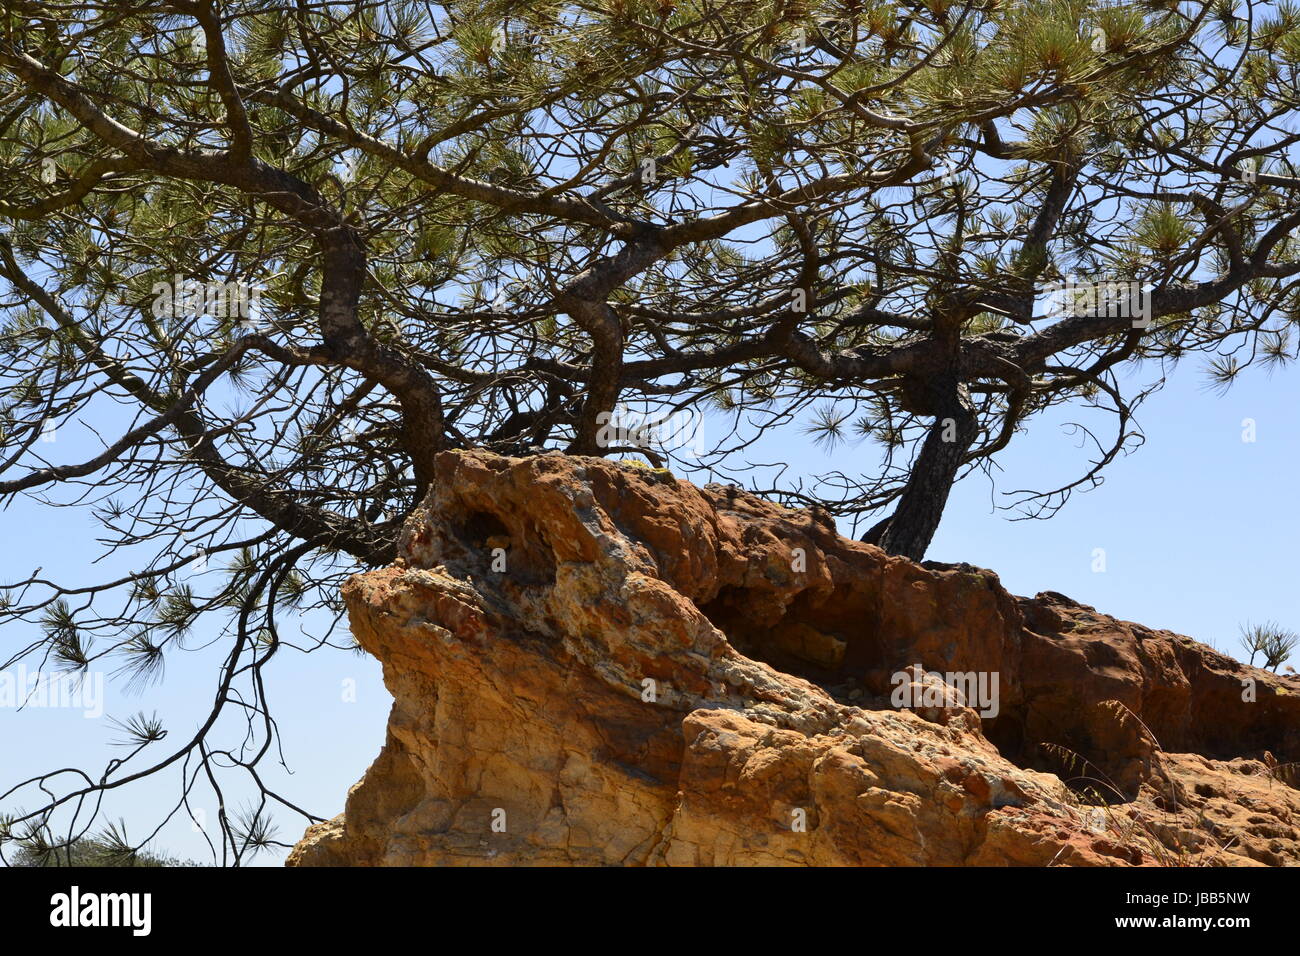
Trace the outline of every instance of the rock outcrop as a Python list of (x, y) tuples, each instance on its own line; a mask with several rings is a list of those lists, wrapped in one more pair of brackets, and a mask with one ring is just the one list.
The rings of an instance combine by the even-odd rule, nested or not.
[(560, 454), (514, 460), (471, 451), (442, 454), (436, 488), (405, 528), (396, 565), (352, 577), (344, 592), (356, 640), (381, 661), (394, 702), (383, 751), (349, 795), (344, 815), (309, 829), (290, 857), (290, 865), (593, 864), (618, 865), (1155, 865), (1181, 863), (1280, 865), (1300, 863), (1300, 797), (1288, 764), (1300, 758), (1300, 681), (1243, 665), (1187, 638), (1112, 619), (1055, 593), (1014, 598), (991, 572), (964, 565), (917, 564), (837, 535), (832, 521), (816, 512), (785, 509), (730, 486), (695, 487), (659, 470)]

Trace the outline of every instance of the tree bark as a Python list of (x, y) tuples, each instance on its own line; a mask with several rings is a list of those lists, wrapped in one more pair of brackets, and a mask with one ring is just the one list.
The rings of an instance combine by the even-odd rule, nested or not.
[(979, 424), (964, 386), (949, 382), (934, 393), (937, 414), (912, 469), (903, 493), (894, 512), (881, 532), (874, 528), (868, 534), (879, 533), (879, 545), (886, 551), (918, 561), (922, 560), (937, 529), (958, 471), (966, 455), (979, 433)]

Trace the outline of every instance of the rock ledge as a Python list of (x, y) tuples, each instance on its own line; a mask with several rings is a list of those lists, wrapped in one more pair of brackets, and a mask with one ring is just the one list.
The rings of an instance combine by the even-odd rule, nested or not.
[(660, 471), (594, 459), (552, 455), (516, 460), (471, 451), (442, 454), (436, 490), (407, 524), (396, 565), (352, 577), (344, 592), (357, 642), (381, 661), (394, 702), (383, 749), (336, 819), (311, 827), (289, 857), (289, 865), (571, 864), (576, 865), (1289, 865), (1300, 863), (1300, 797), (1287, 764), (1300, 754), (1300, 681), (1247, 667), (1185, 637), (1113, 619), (1050, 591), (1028, 600), (1007, 594), (993, 573), (965, 565), (916, 564), (838, 535), (824, 515), (780, 507), (728, 486), (695, 487)]

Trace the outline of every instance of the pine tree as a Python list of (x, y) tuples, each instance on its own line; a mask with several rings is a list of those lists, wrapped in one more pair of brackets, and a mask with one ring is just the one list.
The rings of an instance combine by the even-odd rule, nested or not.
[[(42, 628), (9, 662), (50, 649), (73, 672), (108, 659), (137, 687), (155, 680), (204, 615), (231, 614), (233, 641), (216, 709), (241, 688), (245, 711), (262, 713), (261, 668), (280, 648), (276, 609), (337, 608), (337, 585), (354, 568), (391, 561), (402, 520), (432, 487), (439, 451), (475, 447), (508, 454), (643, 455), (656, 467), (680, 460), (679, 449), (604, 441), (602, 426), (621, 407), (655, 423), (686, 410), (705, 417), (710, 440), (696, 464), (796, 504), (819, 504), (891, 552), (922, 559), (956, 481), (991, 464), (1037, 412), (1070, 405), (1097, 449), (1074, 480), (1011, 497), (1025, 515), (1048, 517), (1140, 439), (1133, 412), (1180, 358), (1202, 355), (1213, 383), (1226, 388), (1250, 365), (1290, 362), (1300, 315), (1300, 181), (1294, 168), (1300, 16), (1294, 3), (1046, 0), (635, 0), (272, 5), (246, 0), (96, 5), (2, 0), (0, 13), (0, 501), (22, 494), (92, 508), (110, 548), (153, 549), (136, 574), (79, 592), (34, 578), (2, 588), (2, 619)], [(847, 463), (811, 488), (749, 480), (744, 452), (773, 428), (805, 429)], [(103, 450), (80, 460), (60, 459), (48, 439), (82, 420), (98, 423)], [(57, 794), (36, 817), (102, 788), (95, 781)], [(155, 767), (204, 749), (213, 721)], [(161, 727), (133, 727), (133, 755), (160, 742)], [(199, 565), (211, 569), (202, 588), (181, 579)], [(1113, 417), (1112, 435), (1093, 434), (1098, 414)]]

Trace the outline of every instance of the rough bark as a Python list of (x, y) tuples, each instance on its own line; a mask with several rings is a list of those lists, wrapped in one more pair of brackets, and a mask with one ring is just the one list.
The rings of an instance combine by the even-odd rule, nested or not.
[(887, 551), (917, 561), (922, 560), (937, 529), (958, 471), (979, 432), (979, 424), (964, 388), (953, 383), (943, 388), (936, 403), (939, 410), (914, 464), (904, 491), (893, 514), (879, 536), (879, 545)]

